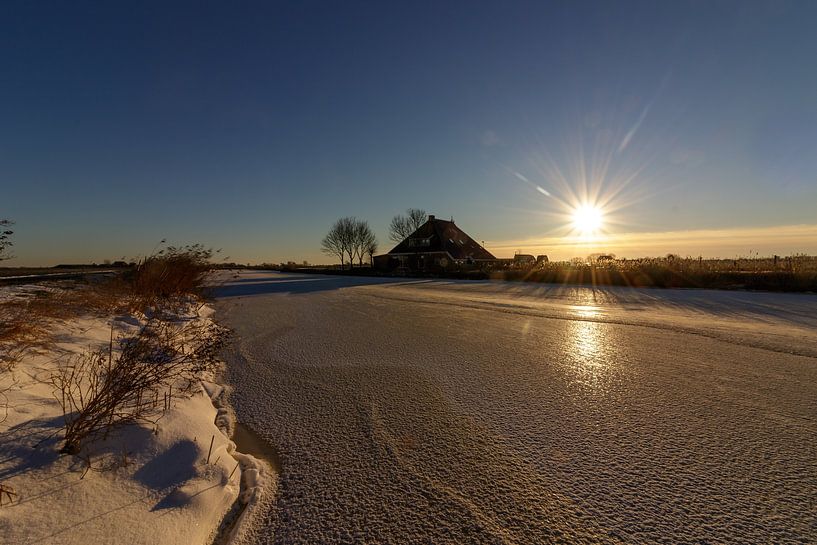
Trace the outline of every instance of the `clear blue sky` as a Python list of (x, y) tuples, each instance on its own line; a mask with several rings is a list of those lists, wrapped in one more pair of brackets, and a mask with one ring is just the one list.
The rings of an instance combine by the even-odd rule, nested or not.
[[(603, 193), (631, 178), (611, 207), (608, 234), (629, 234), (629, 254), (676, 252), (677, 236), (661, 243), (661, 233), (737, 233), (778, 233), (768, 250), (817, 252), (817, 3), (813, 2), (237, 2), (8, 2), (0, 7), (0, 216), (16, 220), (15, 264), (47, 264), (133, 257), (150, 251), (159, 240), (212, 244), (237, 261), (326, 260), (319, 252), (320, 239), (336, 217), (352, 215), (369, 220), (387, 251), (386, 230), (390, 217), (411, 205), (454, 220), (473, 236), (504, 256), (543, 240), (543, 252), (564, 227), (555, 198), (580, 189), (582, 175)], [(704, 254), (731, 254), (767, 247), (748, 238), (738, 247), (715, 245)], [(638, 247), (635, 233), (647, 233), (666, 248)], [(805, 225), (795, 238), (782, 226)]]

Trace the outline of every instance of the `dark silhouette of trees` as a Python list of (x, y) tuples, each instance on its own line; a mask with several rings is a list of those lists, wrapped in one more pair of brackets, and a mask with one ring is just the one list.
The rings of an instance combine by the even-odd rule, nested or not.
[(348, 222), (352, 218), (341, 218), (335, 222), (321, 243), (322, 252), (331, 255), (338, 257), (343, 268), (343, 266), (348, 245), (347, 226)]
[(369, 263), (373, 266), (373, 256), (376, 252), (378, 246), (377, 241), (373, 234), (372, 235), (371, 239), (367, 240), (364, 247), (365, 252), (369, 259)]
[(0, 222), (0, 261), (13, 257), (7, 253), (8, 248), (12, 246), (13, 244), (10, 239), (14, 232), (10, 228), (13, 223), (11, 220), (3, 219)]
[(377, 248), (377, 243), (375, 235), (366, 221), (351, 217), (344, 217), (335, 222), (328, 233), (321, 242), (321, 248), (323, 253), (339, 257), (342, 269), (347, 260), (351, 269), (356, 259), (361, 267), (366, 255), (373, 255)]
[(366, 221), (358, 221), (355, 225), (354, 248), (359, 262), (359, 266), (363, 267), (363, 259), (367, 254), (372, 255), (376, 251), (377, 245), (376, 236)]
[(410, 208), (406, 211), (406, 215), (396, 215), (392, 220), (389, 229), (389, 239), (395, 243), (399, 243), (410, 235), (426, 222), (428, 218), (426, 211), (421, 209)]

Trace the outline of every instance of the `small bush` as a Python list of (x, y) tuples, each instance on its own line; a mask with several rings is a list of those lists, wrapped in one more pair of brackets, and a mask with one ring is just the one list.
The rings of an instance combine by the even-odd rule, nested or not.
[(205, 248), (201, 245), (189, 245), (182, 247), (169, 247), (145, 259), (129, 274), (124, 277), (125, 284), (133, 303), (142, 307), (158, 305), (159, 301), (185, 295), (202, 296), (207, 273), (210, 269), (210, 260), (213, 254), (212, 250)]

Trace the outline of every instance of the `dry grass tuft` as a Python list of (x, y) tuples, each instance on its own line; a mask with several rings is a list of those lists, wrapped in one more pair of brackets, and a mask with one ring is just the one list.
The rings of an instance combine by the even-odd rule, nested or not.
[(75, 358), (71, 365), (62, 368), (51, 377), (63, 412), (66, 425), (65, 442), (61, 452), (76, 454), (88, 440), (108, 433), (114, 427), (130, 423), (155, 423), (169, 407), (172, 399), (187, 396), (205, 371), (212, 370), (217, 361), (217, 354), (226, 339), (226, 330), (212, 323), (192, 322), (182, 325), (155, 318), (148, 321), (135, 337), (122, 339), (114, 343), (113, 336), (107, 349), (88, 352)]
[(28, 351), (43, 344), (44, 339), (47, 335), (46, 319), (32, 306), (32, 301), (22, 300), (17, 300), (0, 303), (0, 371), (10, 371)]
[(32, 350), (46, 348), (50, 341), (54, 322), (71, 319), (81, 315), (92, 314), (108, 314), (125, 311), (129, 306), (123, 298), (124, 290), (120, 287), (121, 279), (111, 279), (105, 282), (94, 285), (77, 285), (72, 289), (42, 290), (29, 295), (0, 303), (0, 370), (10, 370), (27, 354)]

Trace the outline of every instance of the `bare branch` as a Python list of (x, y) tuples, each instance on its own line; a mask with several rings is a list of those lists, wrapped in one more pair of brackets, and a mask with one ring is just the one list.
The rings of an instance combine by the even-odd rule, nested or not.
[(427, 221), (428, 215), (424, 210), (411, 208), (406, 211), (406, 215), (397, 215), (392, 220), (389, 229), (389, 239), (398, 244), (408, 237)]
[(217, 361), (217, 355), (226, 340), (226, 330), (212, 323), (192, 322), (182, 326), (154, 318), (147, 322), (136, 337), (120, 340), (118, 349), (114, 350), (113, 335), (107, 348), (79, 355), (71, 365), (62, 367), (51, 378), (56, 397), (62, 408), (65, 422), (65, 443), (61, 452), (76, 454), (88, 440), (108, 433), (112, 428), (130, 423), (144, 422), (155, 423), (168, 408), (172, 399), (189, 395), (203, 373), (213, 368)]

